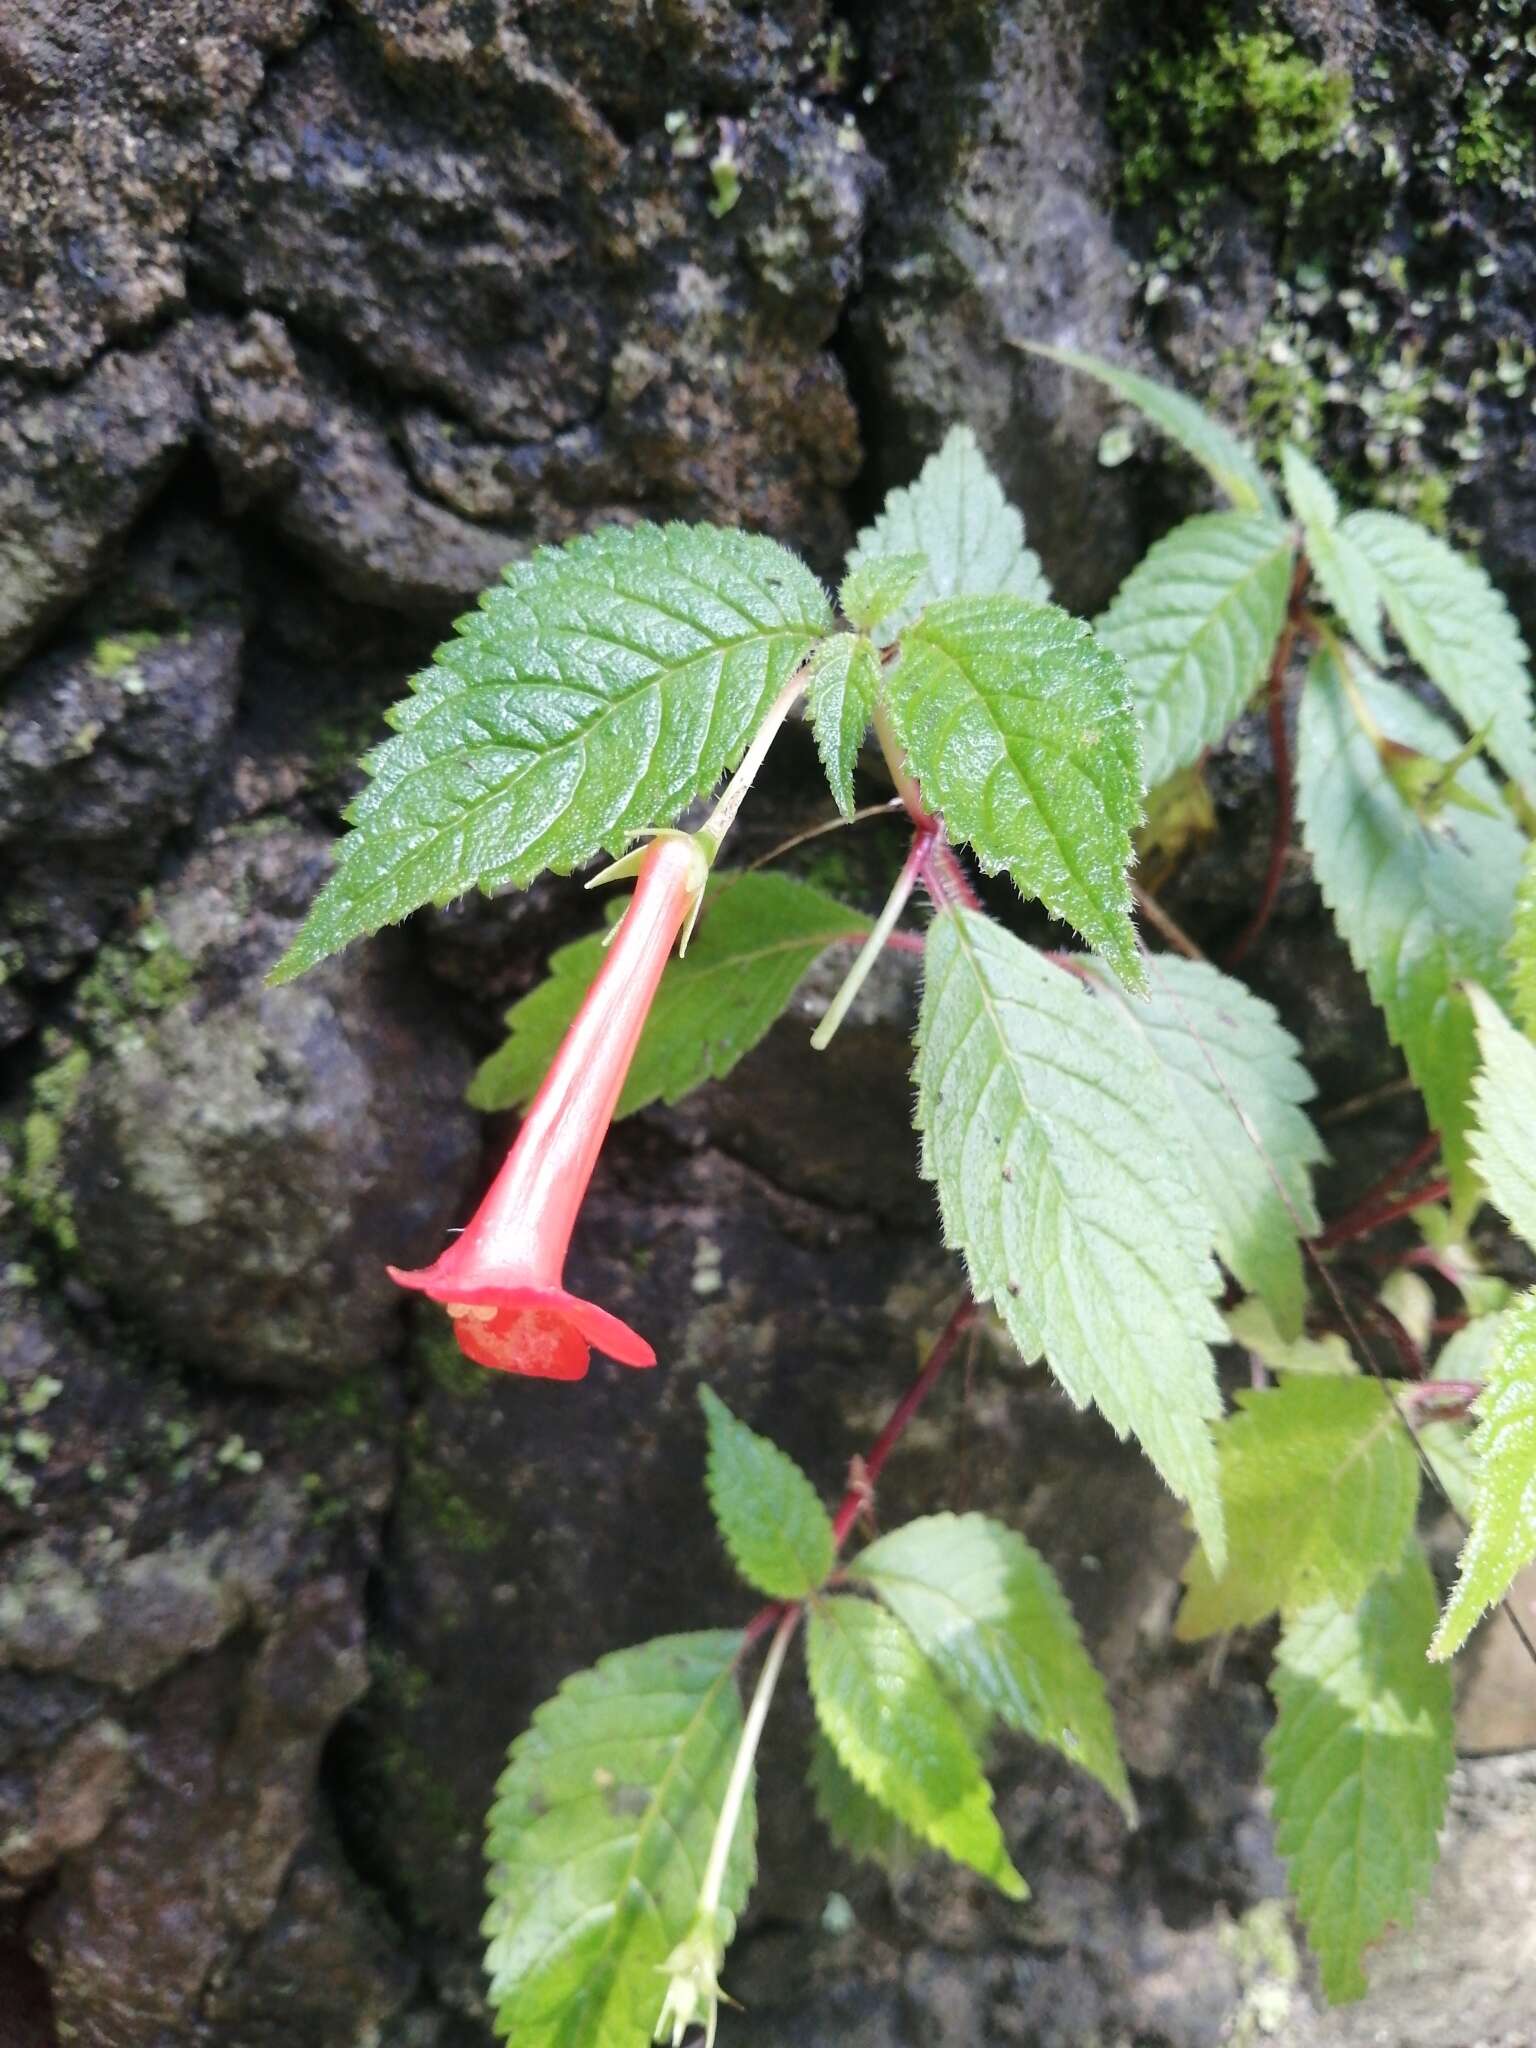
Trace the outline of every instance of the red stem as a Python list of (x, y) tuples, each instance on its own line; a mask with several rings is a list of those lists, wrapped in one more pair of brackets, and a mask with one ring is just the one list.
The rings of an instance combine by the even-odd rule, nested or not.
[(1286, 721), (1285, 685), (1291, 654), (1301, 618), (1301, 599), (1307, 583), (1308, 567), (1304, 556), (1298, 556), (1286, 616), (1274, 650), (1267, 681), (1267, 708), (1275, 787), (1275, 808), (1267, 869), (1260, 899), (1251, 920), (1227, 954), (1224, 964), (1233, 968), (1243, 960), (1267, 927), (1279, 892), (1292, 834), (1294, 809), (1292, 772)]
[[(967, 1294), (955, 1309), (929, 1353), (916, 1379), (897, 1403), (842, 1498), (834, 1520), (835, 1550), (840, 1551), (860, 1513), (868, 1506), (885, 1464), (952, 1358), (960, 1340), (979, 1312), (975, 1301)], [(772, 1629), (791, 1602), (772, 1602), (760, 1609), (745, 1626), (743, 1651)]]
[(862, 1465), (858, 1478), (850, 1483), (834, 1518), (835, 1547), (840, 1550), (860, 1512), (868, 1505), (887, 1460), (943, 1372), (962, 1337), (977, 1314), (977, 1305), (968, 1294), (958, 1305), (931, 1350), (917, 1378), (893, 1410)]
[(1332, 1233), (1340, 1231), (1346, 1236), (1353, 1234), (1347, 1227), (1360, 1217), (1373, 1214), (1380, 1203), (1404, 1180), (1432, 1162), (1439, 1152), (1441, 1141), (1438, 1133), (1431, 1132), (1406, 1155), (1366, 1189), (1347, 1210), (1315, 1240), (1320, 1246), (1336, 1241)]
[(1312, 1241), (1316, 1249), (1325, 1249), (1371, 1234), (1426, 1204), (1442, 1200), (1450, 1193), (1450, 1181), (1441, 1176), (1408, 1193), (1369, 1210), (1356, 1209), (1339, 1218)]
[(1469, 1404), (1483, 1392), (1482, 1383), (1468, 1381), (1426, 1380), (1401, 1389), (1401, 1399), (1414, 1405), (1429, 1405), (1439, 1402)]

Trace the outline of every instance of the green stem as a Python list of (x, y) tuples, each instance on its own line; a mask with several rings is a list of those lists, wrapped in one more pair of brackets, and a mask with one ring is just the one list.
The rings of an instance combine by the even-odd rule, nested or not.
[(726, 1868), (768, 1712), (790, 1642), (804, 1610), (797, 1604), (783, 1614), (770, 1644), (747, 1715), (715, 1829), (699, 1895), (699, 1914), (713, 1916), (719, 1909)]
[(807, 685), (810, 664), (801, 664), (776, 698), (754, 736), (744, 757), (697, 836), (704, 844), (712, 865), (782, 725)]
[(849, 972), (810, 1040), (813, 1049), (820, 1051), (828, 1047), (888, 941), (920, 877), (933, 837), (931, 830), (919, 829), (913, 836), (912, 845), (885, 904)]

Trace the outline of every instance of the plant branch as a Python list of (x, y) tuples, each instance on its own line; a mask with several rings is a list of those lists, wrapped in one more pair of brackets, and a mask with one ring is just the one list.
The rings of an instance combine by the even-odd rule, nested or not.
[(1285, 618), (1272, 657), (1266, 687), (1268, 722), (1275, 788), (1275, 807), (1268, 864), (1260, 899), (1251, 920), (1227, 954), (1224, 964), (1233, 968), (1244, 959), (1267, 927), (1279, 892), (1291, 839), (1294, 815), (1294, 792), (1288, 733), (1286, 727), (1286, 680), (1293, 648), (1302, 620), (1302, 599), (1309, 574), (1305, 554), (1298, 555)]
[(1132, 880), (1131, 886), (1132, 895), (1139, 912), (1173, 950), (1194, 961), (1203, 962), (1207, 957), (1195, 942), (1188, 936), (1154, 896)]
[(846, 1491), (834, 1519), (835, 1548), (840, 1551), (860, 1513), (868, 1506), (886, 1462), (950, 1361), (961, 1339), (979, 1312), (975, 1300), (967, 1293), (953, 1312), (910, 1388), (897, 1404)]
[(1354, 1203), (1319, 1235), (1315, 1241), (1320, 1247), (1342, 1241), (1357, 1234), (1355, 1227), (1361, 1218), (1369, 1218), (1400, 1183), (1432, 1162), (1439, 1153), (1441, 1142), (1438, 1133), (1431, 1132), (1406, 1155), (1371, 1184)]
[(925, 867), (935, 827), (922, 827), (915, 830), (910, 849), (884, 906), (850, 970), (810, 1039), (812, 1048), (821, 1052), (829, 1045), (884, 948), (892, 941), (897, 923)]
[(1450, 1193), (1450, 1181), (1441, 1176), (1406, 1194), (1383, 1203), (1373, 1209), (1358, 1207), (1330, 1225), (1313, 1240), (1314, 1247), (1321, 1250), (1366, 1236), (1408, 1215), (1421, 1206), (1442, 1200)]
[(928, 835), (928, 852), (920, 873), (925, 887), (940, 912), (957, 906), (979, 911), (980, 900), (946, 839), (942, 820), (924, 805), (919, 787), (910, 772), (898, 738), (883, 704), (874, 713), (874, 730), (897, 792), (918, 834)]
[(810, 663), (801, 664), (781, 690), (755, 733), (744, 757), (697, 835), (707, 846), (712, 864), (781, 727), (808, 684)]
[(714, 1832), (699, 1895), (698, 1913), (711, 1915), (718, 1909), (730, 1851), (769, 1707), (791, 1640), (804, 1609), (799, 1603), (775, 1612), (780, 1616), (751, 1701)]

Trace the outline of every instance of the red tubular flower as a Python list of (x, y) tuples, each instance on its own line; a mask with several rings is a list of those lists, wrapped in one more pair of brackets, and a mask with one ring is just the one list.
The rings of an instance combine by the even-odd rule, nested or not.
[(447, 1305), (461, 1351), (486, 1367), (537, 1377), (576, 1381), (587, 1373), (592, 1345), (629, 1367), (654, 1366), (654, 1349), (622, 1320), (563, 1288), (563, 1270), (571, 1234), (672, 945), (696, 904), (708, 867), (696, 842), (682, 835), (659, 836), (640, 858), (635, 893), (611, 939), (605, 959), (523, 1123), (511, 1151), (471, 1223), (433, 1265), (417, 1272), (388, 1269), (396, 1281)]

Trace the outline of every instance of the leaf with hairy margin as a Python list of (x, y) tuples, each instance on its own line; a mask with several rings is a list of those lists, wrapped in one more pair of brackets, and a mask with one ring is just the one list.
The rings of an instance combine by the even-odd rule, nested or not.
[(1266, 1745), (1266, 1777), (1273, 1793), (1276, 1838), (1330, 2000), (1341, 2003), (1364, 1995), (1363, 1951), (1393, 1922), (1406, 1926), (1433, 1870), (1454, 1756), (1450, 1674), (1427, 1662), (1426, 1649), (1435, 1618), (1435, 1587), (1418, 1547), (1411, 1543), (1398, 1570), (1379, 1576), (1356, 1609), (1324, 1602), (1297, 1616), (1282, 1633), (1272, 1685), (1279, 1713)]
[(1409, 653), (1474, 733), (1487, 730), (1486, 749), (1531, 801), (1536, 801), (1536, 731), (1532, 724), (1530, 658), (1508, 604), (1478, 564), (1403, 516), (1379, 510), (1353, 513), (1341, 524), (1341, 535), (1363, 554), (1374, 572), (1389, 618)]
[(707, 1385), (699, 1389), (708, 1429), (707, 1487), (718, 1530), (738, 1572), (750, 1585), (773, 1599), (790, 1601), (804, 1598), (822, 1585), (834, 1562), (833, 1524), (807, 1475), (784, 1451), (740, 1421)]
[(946, 1243), (963, 1253), (977, 1299), (995, 1304), (1027, 1362), (1042, 1357), (1077, 1405), (1095, 1404), (1120, 1436), (1133, 1433), (1173, 1491), (1189, 1503), (1209, 1553), (1224, 1556), (1222, 1514), (1210, 1422), (1221, 1410), (1210, 1347), (1225, 1338), (1213, 1301), (1220, 1284), (1211, 1249), (1213, 1227), (1177, 1134), (1177, 1117), (1166, 1076), (1123, 1012), (979, 913), (954, 910), (935, 920), (928, 937), (915, 1069), (922, 1174), (937, 1185)]
[(1237, 1393), (1238, 1410), (1215, 1431), (1229, 1551), (1224, 1571), (1214, 1575), (1203, 1550), (1196, 1548), (1183, 1571), (1185, 1590), (1175, 1633), (1187, 1641), (1259, 1622), (1277, 1609), (1289, 1615), (1325, 1599), (1351, 1608), (1380, 1572), (1395, 1568), (1412, 1527), (1419, 1489), (1419, 1470), (1409, 1429), (1378, 1381), (1361, 1377), (1317, 1376), (1293, 1378), (1272, 1389)]
[(943, 1513), (916, 1519), (878, 1539), (848, 1565), (849, 1577), (870, 1585), (902, 1621), (950, 1688), (978, 1704), (1009, 1726), (1055, 1748), (1098, 1780), (1134, 1824), (1135, 1809), (1102, 1680), (1085, 1649), (1068, 1603), (1050, 1566), (1017, 1532), (983, 1515)]
[(778, 692), (832, 622), (827, 596), (803, 562), (766, 537), (680, 525), (605, 529), (510, 567), (505, 584), (486, 593), (393, 715), (398, 731), (368, 758), (371, 781), (347, 812), (352, 828), (339, 845), (335, 870), (271, 980), (286, 981), (352, 940), (431, 902), (444, 902), (468, 889), (525, 885), (546, 868), (566, 872), (645, 827), (668, 823), (737, 760)]
[(1530, 1246), (1536, 1249), (1536, 1044), (1515, 1028), (1485, 990), (1474, 986), (1467, 991), (1476, 1020), (1477, 1041), (1482, 1063), (1472, 1090), (1476, 1121), (1472, 1141), (1473, 1156), (1491, 1199)]
[(1181, 1135), (1216, 1227), (1216, 1250), (1237, 1280), (1266, 1304), (1282, 1339), (1300, 1337), (1306, 1292), (1301, 1241), (1319, 1229), (1310, 1172), (1327, 1154), (1303, 1105), (1316, 1091), (1300, 1060), (1300, 1049), (1269, 1004), (1210, 964), (1162, 954), (1151, 964), (1149, 1000), (1131, 1001), (1112, 983), (1133, 1026), (1144, 1036), (1168, 1080), (1180, 1118)]
[(838, 600), (841, 611), (860, 632), (868, 632), (900, 608), (916, 586), (928, 563), (924, 553), (888, 554), (874, 552), (847, 573), (839, 587)]
[(1251, 449), (1189, 397), (1123, 366), (1068, 348), (1025, 341), (1022, 345), (1032, 353), (1091, 376), (1135, 408), (1202, 466), (1237, 509), (1276, 513), (1275, 496)]
[[(739, 1630), (668, 1636), (611, 1654), (563, 1684), (512, 1747), (489, 1818), (490, 1904), (482, 1924), (496, 2031), (519, 2048), (636, 2048), (648, 2040), (661, 2002), (662, 1964), (693, 1924), (701, 1879), (743, 1727), (733, 1668), (743, 1640)], [(756, 1808), (749, 1788), (727, 1863), (722, 1903), (734, 1915), (743, 1910), (755, 1872)]]
[(1469, 1532), (1458, 1562), (1458, 1578), (1429, 1651), (1432, 1659), (1448, 1659), (1463, 1645), (1482, 1614), (1504, 1598), (1517, 1574), (1536, 1558), (1536, 1294), (1527, 1294), (1497, 1319), (1499, 1326), (1486, 1385), (1472, 1408), (1478, 1425), (1473, 1438), (1475, 1486)]
[(1296, 556), (1289, 527), (1268, 515), (1225, 512), (1192, 518), (1157, 543), (1128, 577), (1095, 628), (1099, 638), (1122, 658), (1144, 735), (1145, 779), (1153, 789), (1223, 737), (1265, 678), (1284, 623)]
[(1382, 597), (1373, 566), (1350, 535), (1340, 530), (1339, 502), (1330, 481), (1289, 441), (1282, 447), (1282, 463), (1287, 497), (1295, 516), (1302, 522), (1307, 560), (1328, 602), (1337, 611), (1349, 633), (1372, 661), (1384, 665), (1388, 657), (1381, 630)]
[[(1430, 1122), (1442, 1135), (1445, 1162), (1458, 1205), (1474, 1199), (1478, 1185), (1469, 1152), (1471, 1085), (1478, 1061), (1472, 1011), (1461, 984), (1475, 980), (1502, 992), (1506, 977), (1503, 958), (1525, 844), (1481, 764), (1471, 761), (1460, 773), (1468, 792), (1492, 806), (1492, 817), (1462, 811), (1426, 826), (1395, 787), (1368, 732), (1357, 721), (1332, 654), (1325, 645), (1313, 662), (1301, 704), (1298, 735), (1298, 809), (1318, 884), (1428, 1107)], [(1361, 664), (1356, 681), (1370, 716), (1393, 739), (1435, 758), (1450, 759), (1458, 744), (1448, 728), (1404, 692), (1370, 674)]]
[(888, 1809), (911, 1833), (977, 1871), (1014, 1900), (1027, 1897), (1027, 1887), (1011, 1863), (993, 1808), (991, 1792), (967, 1732), (911, 1634), (895, 1616), (876, 1603), (845, 1594), (815, 1600), (809, 1617), (808, 1674), (817, 1719), (840, 1764), (866, 1794)]
[(1526, 1032), (1536, 1034), (1536, 841), (1527, 850), (1517, 896), (1514, 925), (1508, 949), (1508, 958), (1512, 976), (1512, 1005), (1514, 1014)]
[(825, 641), (813, 657), (807, 689), (807, 701), (818, 750), (832, 794), (843, 817), (851, 817), (854, 811), (853, 770), (876, 706), (880, 688), (880, 659), (871, 641), (862, 635), (844, 635)]
[[(811, 886), (783, 875), (719, 872), (711, 882), (705, 910), (686, 955), (669, 959), (615, 1113), (625, 1117), (656, 1101), (676, 1103), (696, 1088), (731, 1071), (783, 1014), (805, 974), (828, 945), (865, 936), (869, 921)], [(493, 1112), (531, 1102), (603, 961), (604, 935), (595, 933), (555, 952), (549, 976), (505, 1014), (510, 1037), (480, 1065), (468, 1092), (472, 1106)], [(610, 919), (622, 916), (622, 903), (611, 905)]]
[(1000, 596), (936, 601), (903, 637), (901, 656), (886, 675), (886, 699), (893, 725), (928, 802), (941, 813), (952, 836), (970, 843), (986, 873), (1006, 868), (1019, 887), (1076, 928), (1134, 988), (1144, 988), (1144, 973), (1130, 917), (1131, 833), (1142, 817), (1139, 739), (1121, 665), (1084, 623), (1053, 607)]
[(873, 525), (862, 530), (848, 558), (850, 580), (871, 571), (879, 559), (922, 557), (925, 567), (899, 601), (890, 605), (883, 617), (863, 622), (879, 645), (888, 645), (936, 599), (953, 596), (1006, 594), (1043, 602), (1051, 592), (1037, 555), (1025, 545), (1023, 517), (1007, 499), (969, 427), (955, 425), (911, 485), (891, 491)]
[(887, 1808), (862, 1788), (841, 1763), (826, 1736), (818, 1731), (814, 1741), (808, 1780), (817, 1814), (835, 1843), (854, 1858), (868, 1860), (893, 1873), (910, 1866), (925, 1850), (925, 1845), (896, 1819)]

